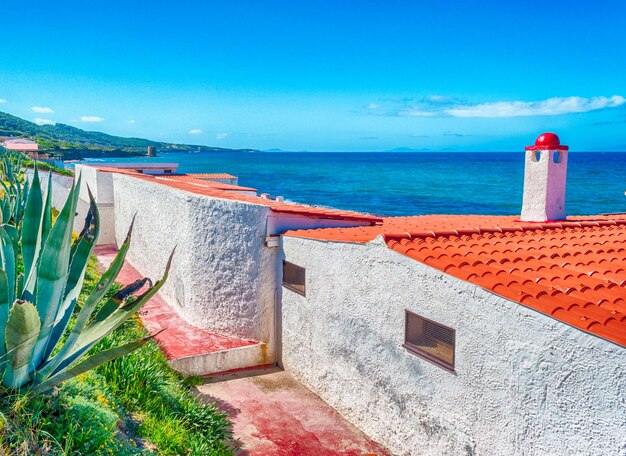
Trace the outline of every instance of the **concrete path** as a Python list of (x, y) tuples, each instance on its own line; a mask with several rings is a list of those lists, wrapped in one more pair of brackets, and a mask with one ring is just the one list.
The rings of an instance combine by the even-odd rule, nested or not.
[(276, 368), (235, 373), (218, 377), (208, 377), (205, 384), (196, 387), (201, 399), (214, 403), (230, 416), (233, 426), (234, 435), (240, 447), (239, 456), (330, 456), (334, 455), (351, 456), (389, 456), (389, 453), (342, 418), (329, 406), (313, 393), (295, 380), (288, 373)]

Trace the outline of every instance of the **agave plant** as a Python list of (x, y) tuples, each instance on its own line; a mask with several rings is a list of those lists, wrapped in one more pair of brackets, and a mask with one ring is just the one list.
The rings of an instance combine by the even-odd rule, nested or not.
[[(45, 195), (42, 191), (37, 168), (24, 207), (22, 220), (0, 225), (0, 375), (4, 386), (11, 388), (28, 388), (36, 394), (46, 392), (63, 381), (132, 351), (146, 342), (149, 337), (85, 357), (94, 345), (138, 311), (160, 288), (167, 278), (172, 257), (168, 261), (163, 278), (154, 284), (145, 277), (123, 288), (99, 307), (120, 271), (130, 244), (132, 225), (113, 262), (81, 306), (77, 304), (88, 262), (98, 236), (99, 228), (99, 213), (90, 191), (90, 205), (82, 233), (72, 242), (72, 230), (80, 186), (80, 177), (72, 187), (66, 202), (54, 223), (52, 219), (51, 194), (51, 178)], [(18, 253), (22, 254), (23, 274), (18, 274)], [(150, 287), (140, 295), (135, 295), (147, 282)]]
[(22, 220), (29, 191), (29, 183), (25, 176), (26, 172), (21, 166), (23, 156), (20, 154), (10, 154), (5, 151), (0, 162), (0, 184), (2, 188), (2, 198), (0, 198), (0, 214), (1, 222), (5, 224), (10, 224), (16, 227), (19, 226)]

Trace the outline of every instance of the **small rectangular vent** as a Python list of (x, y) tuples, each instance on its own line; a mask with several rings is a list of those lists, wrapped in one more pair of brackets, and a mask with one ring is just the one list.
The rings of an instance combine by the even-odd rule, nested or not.
[(454, 371), (455, 357), (455, 330), (445, 326), (406, 310), (405, 313), (405, 341), (403, 346), (408, 350), (421, 357), (450, 371)]
[(306, 283), (305, 276), (305, 269), (287, 261), (283, 260), (283, 286), (293, 291), (302, 295), (302, 296), (306, 296), (305, 283)]

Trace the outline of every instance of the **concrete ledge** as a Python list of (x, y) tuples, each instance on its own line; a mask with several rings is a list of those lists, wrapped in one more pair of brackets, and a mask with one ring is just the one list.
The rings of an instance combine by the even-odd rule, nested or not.
[(257, 344), (223, 350), (216, 352), (208, 353), (173, 359), (168, 359), (168, 364), (174, 369), (186, 376), (195, 375), (204, 376), (223, 372), (260, 366), (268, 364), (266, 343), (257, 343)]

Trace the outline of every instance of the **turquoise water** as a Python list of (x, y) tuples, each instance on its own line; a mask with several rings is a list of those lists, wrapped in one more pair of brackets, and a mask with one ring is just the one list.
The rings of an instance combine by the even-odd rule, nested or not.
[[(259, 153), (170, 153), (154, 159), (141, 160), (180, 163), (179, 172), (225, 172), (239, 176), (239, 185), (255, 187), (261, 193), (284, 196), (286, 200), (382, 215), (408, 215), (434, 213), (477, 214), (518, 214), (521, 208), (523, 181), (523, 152), (509, 153)], [(575, 152), (570, 154), (568, 172), (567, 207), (568, 214), (579, 215), (613, 212), (626, 212), (626, 153), (591, 153)], [(103, 161), (138, 161), (117, 159)]]

